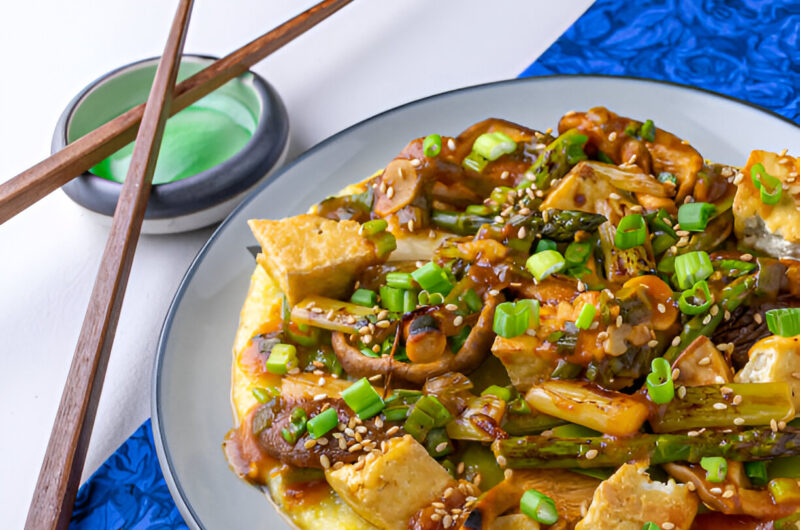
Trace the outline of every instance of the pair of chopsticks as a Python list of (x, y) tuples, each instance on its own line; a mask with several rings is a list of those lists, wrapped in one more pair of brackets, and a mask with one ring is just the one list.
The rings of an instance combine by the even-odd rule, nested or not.
[(114, 215), (109, 236), (78, 341), (26, 521), (26, 530), (55, 528), (66, 529), (70, 521), (124, 295), (148, 200), (164, 127), (169, 117), (246, 71), (253, 65), (340, 9), (352, 0), (325, 0), (218, 61), (176, 86), (175, 83), (194, 0), (181, 0), (147, 101), (69, 145), (64, 149), (0, 186), (0, 219), (1, 223), (102, 160), (135, 138), (136, 142), (131, 162)]

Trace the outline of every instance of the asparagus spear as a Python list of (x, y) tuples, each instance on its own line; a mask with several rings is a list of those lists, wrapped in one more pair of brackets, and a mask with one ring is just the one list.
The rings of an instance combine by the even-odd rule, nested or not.
[[(514, 215), (508, 221), (515, 229), (524, 226), (530, 234), (540, 233), (541, 237), (558, 241), (572, 241), (577, 231), (592, 232), (607, 219), (601, 215), (576, 211), (560, 210), (548, 210), (547, 215), (547, 221), (539, 211), (526, 215)], [(474, 235), (482, 225), (495, 223), (494, 218), (481, 215), (439, 210), (432, 210), (432, 223), (441, 228), (460, 235)]]
[(579, 133), (577, 129), (571, 129), (562, 134), (546, 147), (534, 163), (530, 170), (534, 176), (534, 181), (538, 189), (547, 189), (553, 180), (558, 179), (567, 174), (572, 167), (582, 160), (588, 159), (582, 148), (588, 139), (586, 135)]
[(440, 210), (433, 210), (431, 220), (434, 225), (440, 228), (459, 235), (474, 235), (483, 224), (492, 224), (495, 220), (491, 217), (473, 214), (469, 214), (465, 212), (455, 212)]
[[(732, 383), (724, 385), (713, 385), (686, 387), (686, 395), (679, 399), (674, 399), (667, 404), (659, 406), (651, 416), (649, 422), (654, 432), (668, 432), (706, 427), (733, 427), (737, 425), (753, 426), (770, 424), (770, 420), (787, 421), (794, 418), (795, 412), (792, 400), (792, 390), (786, 382), (772, 382), (770, 383)], [(725, 393), (720, 392), (723, 386), (727, 389)]]
[(498, 459), (502, 456), (505, 460), (508, 468), (516, 469), (531, 468), (590, 468), (617, 466), (633, 460), (649, 460), (651, 464), (661, 464), (676, 461), (699, 462), (703, 456), (720, 456), (730, 460), (741, 461), (767, 460), (775, 457), (800, 455), (800, 429), (788, 427), (784, 430), (775, 432), (769, 429), (755, 429), (739, 432), (729, 432), (705, 431), (696, 436), (685, 434), (642, 434), (633, 438), (614, 439), (605, 437), (561, 438), (538, 436), (514, 437), (493, 442), (493, 450)]

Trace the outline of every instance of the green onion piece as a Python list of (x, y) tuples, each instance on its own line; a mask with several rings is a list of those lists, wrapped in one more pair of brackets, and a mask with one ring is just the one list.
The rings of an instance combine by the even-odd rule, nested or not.
[(417, 297), (418, 303), (418, 305), (422, 306), (426, 306), (429, 305), (430, 300), (430, 296), (428, 292), (424, 290), (419, 293)]
[(670, 235), (666, 233), (661, 233), (656, 235), (651, 242), (652, 247), (654, 255), (659, 255), (666, 251), (678, 241), (678, 238)]
[(358, 288), (353, 294), (350, 299), (351, 302), (358, 305), (366, 307), (374, 307), (377, 303), (378, 299), (378, 295), (374, 291), (362, 288)]
[(702, 457), (700, 463), (701, 467), (707, 471), (706, 478), (709, 482), (720, 483), (725, 480), (727, 473), (728, 467), (726, 459), (722, 457)]
[(372, 417), (379, 413), (385, 406), (384, 401), (366, 378), (362, 378), (340, 393), (345, 402), (357, 415), (362, 420)]
[(592, 244), (589, 242), (579, 242), (575, 241), (570, 243), (563, 255), (568, 266), (580, 266), (585, 264), (589, 257), (592, 251)]
[(366, 236), (372, 236), (384, 231), (388, 228), (388, 222), (384, 219), (375, 219), (366, 222), (362, 224), (359, 230), (359, 234)]
[(465, 213), (469, 215), (487, 216), (492, 214), (496, 210), (494, 210), (488, 206), (484, 205), (470, 205), (465, 208)]
[(557, 250), (557, 245), (554, 241), (547, 239), (541, 239), (537, 244), (535, 251), (537, 253), (542, 252), (546, 250)]
[(648, 522), (643, 525), (642, 530), (660, 530), (659, 526), (652, 522)]
[(766, 319), (769, 331), (774, 334), (784, 337), (792, 337), (800, 334), (800, 308), (783, 308), (779, 309), (773, 309), (766, 312)]
[(434, 427), (442, 427), (454, 418), (447, 408), (433, 395), (423, 395), (417, 402), (414, 409), (419, 409), (424, 412), (434, 420)]
[(405, 431), (421, 443), (425, 440), (429, 431), (434, 428), (435, 422), (433, 418), (422, 410), (417, 407), (415, 407), (408, 416), (405, 421), (403, 427)]
[(479, 295), (472, 289), (470, 288), (461, 295), (461, 299), (465, 304), (468, 310), (473, 313), (477, 312), (481, 310), (483, 306), (483, 302)]
[(716, 207), (710, 203), (702, 202), (686, 203), (680, 206), (678, 213), (678, 220), (681, 230), (700, 232), (704, 231), (710, 218), (716, 213)]
[(523, 494), (520, 501), (520, 511), (540, 524), (551, 525), (557, 522), (559, 517), (555, 503), (550, 497), (534, 489), (530, 489)]
[(755, 461), (751, 462), (745, 462), (744, 465), (745, 472), (753, 486), (761, 486), (766, 485), (768, 481), (768, 477), (766, 463), (762, 461)]
[(499, 186), (494, 188), (490, 194), (490, 201), (495, 204), (499, 206), (504, 204), (508, 202), (511, 194), (516, 195), (516, 190), (513, 188), (505, 186)]
[(403, 296), (404, 290), (386, 286), (381, 286), (380, 289), (381, 307), (393, 312), (403, 312), (404, 304)]
[(586, 303), (582, 308), (579, 314), (579, 316), (574, 325), (579, 329), (584, 330), (588, 330), (590, 327), (594, 318), (596, 312), (596, 308), (593, 304)]
[[(713, 298), (709, 290), (708, 284), (704, 279), (698, 282), (690, 289), (685, 290), (681, 295), (679, 299), (679, 308), (682, 313), (689, 315), (696, 315), (704, 312), (710, 307), (713, 302)], [(697, 298), (697, 292), (699, 288), (702, 292), (702, 296), (704, 300), (703, 304), (697, 305), (690, 301), (691, 298)]]
[(369, 237), (370, 239), (376, 247), (376, 255), (380, 258), (385, 257), (397, 248), (397, 244), (395, 236), (390, 232), (384, 231)]
[(414, 290), (403, 290), (403, 312), (408, 313), (415, 310), (417, 308), (418, 298), (417, 292)]
[(662, 357), (654, 358), (651, 364), (652, 372), (646, 377), (646, 387), (651, 399), (654, 403), (661, 404), (670, 402), (674, 396), (674, 383), (672, 379), (671, 367), (668, 361)]
[(291, 412), (289, 422), (286, 427), (281, 430), (281, 434), (285, 441), (290, 444), (295, 444), (300, 437), (305, 433), (307, 425), (307, 416), (305, 411), (302, 407), (297, 407)]
[(787, 478), (777, 478), (770, 480), (767, 487), (776, 504), (780, 504), (784, 502), (797, 502), (798, 498), (800, 498), (800, 486), (795, 478)]
[(307, 429), (312, 438), (316, 439), (328, 433), (338, 425), (338, 415), (336, 409), (332, 408), (329, 408), (324, 411), (309, 419), (307, 423)]
[(430, 262), (412, 272), (411, 275), (416, 282), (425, 290), (429, 293), (439, 293), (446, 296), (451, 291), (453, 286), (444, 270), (434, 262)]
[(642, 125), (639, 130), (639, 134), (640, 138), (649, 142), (654, 142), (655, 138), (655, 128), (654, 123), (651, 119), (647, 119)]
[(547, 277), (564, 269), (566, 263), (564, 258), (557, 250), (545, 250), (530, 256), (526, 262), (526, 268), (534, 277), (538, 282)]
[(645, 220), (641, 214), (630, 214), (622, 218), (619, 223), (615, 235), (615, 246), (623, 250), (632, 248), (644, 244), (647, 237), (647, 228)]
[(288, 371), (297, 366), (298, 363), (296, 347), (294, 345), (279, 343), (273, 346), (266, 362), (266, 368), (268, 372), (281, 375), (286, 374)]
[(677, 235), (673, 229), (674, 221), (668, 212), (664, 208), (660, 208), (656, 213), (648, 215), (648, 220), (653, 231), (662, 231), (671, 236), (677, 239)]
[(511, 400), (511, 392), (508, 388), (495, 385), (491, 385), (485, 389), (481, 392), (481, 396), (491, 395), (499, 398), (507, 402)]
[(713, 267), (711, 263), (709, 255), (704, 251), (694, 251), (674, 257), (674, 268), (679, 289), (688, 289), (699, 281), (707, 279), (713, 272)]
[(444, 303), (444, 296), (440, 293), (431, 293), (429, 296), (429, 300), (428, 305), (440, 305)]
[(279, 395), (279, 391), (273, 387), (253, 387), (252, 390), (252, 394), (259, 403), (265, 403), (275, 396)]
[(386, 284), (391, 287), (395, 288), (406, 289), (410, 289), (414, 287), (413, 279), (410, 273), (400, 272), (391, 272), (386, 275)]
[[(769, 175), (762, 164), (759, 163), (752, 166), (751, 171), (751, 178), (755, 187), (760, 190), (761, 199), (762, 203), (770, 205), (776, 204), (780, 201), (782, 193), (782, 181), (776, 177)], [(761, 177), (759, 181), (759, 176)]]
[(597, 151), (597, 159), (602, 162), (608, 164), (614, 164), (614, 162), (608, 155), (601, 151)]
[(669, 182), (677, 186), (677, 177), (673, 173), (669, 172), (660, 172), (657, 178), (660, 182), (665, 183)]
[(527, 415), (532, 413), (530, 407), (523, 397), (518, 397), (508, 404), (509, 409), (515, 414), (522, 415)]
[(398, 406), (385, 409), (383, 413), (386, 421), (403, 421), (406, 419), (410, 407), (404, 405), (402, 406)]
[(467, 155), (462, 162), (462, 165), (464, 168), (472, 170), (478, 173), (482, 172), (482, 171), (488, 163), (488, 160), (474, 151)]
[(473, 152), (492, 162), (505, 154), (513, 153), (517, 147), (516, 143), (510, 136), (498, 131), (493, 132), (480, 135), (475, 141), (472, 148)]
[(520, 299), (515, 302), (516, 306), (519, 306), (523, 305), (528, 307), (529, 315), (527, 329), (531, 329), (538, 328), (540, 323), (540, 302), (535, 299)]
[(441, 151), (442, 145), (442, 139), (440, 135), (436, 134), (432, 134), (427, 136), (423, 141), (423, 152), (426, 157), (434, 157), (438, 155)]
[(369, 348), (365, 347), (364, 347), (359, 350), (362, 354), (362, 355), (373, 358), (380, 358), (380, 355)]
[(625, 133), (630, 136), (634, 137), (638, 136), (638, 128), (635, 124), (634, 122), (629, 122), (626, 126), (624, 130)]
[(498, 305), (495, 309), (493, 324), (493, 331), (498, 335), (505, 338), (512, 338), (523, 334), (528, 328), (530, 320), (530, 306), (527, 304), (517, 304), (510, 302), (505, 302)]

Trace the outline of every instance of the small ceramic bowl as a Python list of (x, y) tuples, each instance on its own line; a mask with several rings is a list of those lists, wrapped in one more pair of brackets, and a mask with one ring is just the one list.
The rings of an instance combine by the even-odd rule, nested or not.
[[(153, 185), (142, 229), (144, 233), (175, 233), (207, 226), (223, 219), (257, 183), (265, 179), (282, 163), (288, 150), (289, 124), (285, 106), (274, 88), (261, 77), (253, 72), (247, 72), (214, 91), (235, 99), (244, 106), (255, 119), (248, 125), (251, 136), (245, 145), (224, 162), (180, 180)], [(51, 151), (55, 152), (90, 131), (146, 100), (157, 68), (158, 57), (132, 63), (110, 72), (87, 86), (70, 102), (58, 121), (53, 138)], [(79, 205), (97, 214), (101, 221), (110, 224), (122, 186), (117, 182), (87, 172), (63, 186), (64, 192)], [(213, 56), (185, 55), (180, 66), (178, 82), (192, 75), (214, 62)]]

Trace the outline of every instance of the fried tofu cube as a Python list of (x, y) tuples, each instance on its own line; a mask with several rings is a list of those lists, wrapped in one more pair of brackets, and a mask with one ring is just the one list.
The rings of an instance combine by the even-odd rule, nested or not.
[(440, 499), (445, 489), (457, 484), (448, 472), (429, 455), (425, 448), (409, 435), (399, 438), (394, 438), (386, 442), (385, 452), (379, 456), (368, 455), (364, 464), (360, 467), (355, 464), (345, 465), (337, 469), (326, 470), (326, 477), (333, 490), (360, 515), (375, 526), (391, 530), (404, 530), (408, 528), (409, 520), (421, 509)]
[[(800, 183), (795, 180), (800, 170), (800, 159), (764, 151), (757, 150), (752, 152), (743, 171), (743, 175), (738, 185), (732, 209), (735, 221), (734, 227), (737, 238), (746, 246), (766, 253), (776, 257), (789, 257), (800, 258), (800, 210), (797, 205), (800, 200)], [(761, 199), (761, 193), (754, 183), (751, 175), (752, 167), (760, 163), (768, 175), (777, 178), (785, 188), (777, 204), (765, 204)], [(763, 176), (758, 177), (763, 181)]]
[(257, 260), (278, 284), (292, 306), (307, 296), (314, 294), (340, 299), (346, 296), (352, 287), (357, 274), (366, 267), (379, 262), (374, 245), (359, 234), (360, 224), (351, 220), (336, 221), (308, 214), (277, 220), (249, 220), (249, 226), (263, 249)]
[(746, 383), (787, 382), (791, 388), (793, 404), (796, 410), (800, 410), (800, 357), (800, 336), (791, 337), (769, 336), (755, 343), (750, 349), (748, 362), (734, 378), (735, 382)]
[(601, 483), (595, 491), (592, 502), (585, 517), (575, 526), (576, 530), (640, 530), (645, 523), (652, 522), (664, 529), (664, 523), (672, 523), (671, 528), (678, 530), (688, 530), (691, 526), (697, 511), (698, 503), (697, 497), (683, 484), (678, 484), (671, 480), (667, 484), (650, 480), (644, 468), (629, 464), (624, 464), (610, 477)]
[(492, 353), (502, 362), (508, 373), (510, 380), (517, 390), (521, 392), (526, 392), (534, 385), (548, 379), (554, 367), (553, 362), (538, 355), (536, 349), (541, 343), (540, 339), (534, 336), (524, 335), (512, 338), (504, 338), (497, 335), (491, 348)]
[(730, 367), (720, 351), (716, 347), (707, 336), (700, 336), (691, 343), (676, 360), (672, 368), (679, 368), (679, 375), (675, 381), (675, 385), (692, 386), (697, 386), (730, 383), (733, 378)]

